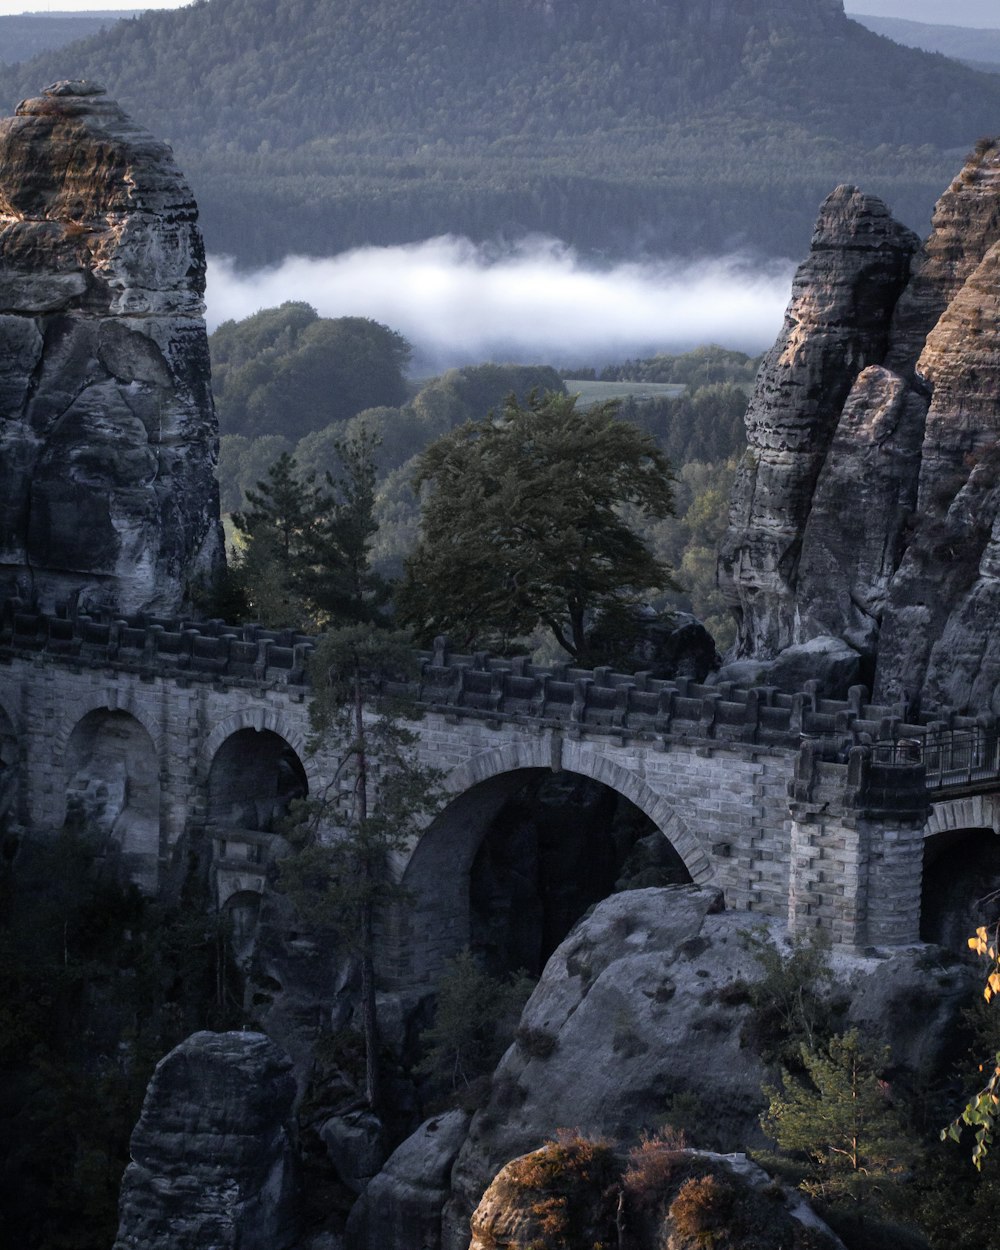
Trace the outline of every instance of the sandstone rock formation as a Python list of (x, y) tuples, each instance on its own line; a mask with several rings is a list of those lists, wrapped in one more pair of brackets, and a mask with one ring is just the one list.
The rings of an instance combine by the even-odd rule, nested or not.
[(925, 712), (942, 705), (975, 711), (992, 710), (1000, 663), (995, 527), (1000, 511), (994, 484), (1000, 423), (1000, 145), (983, 140), (937, 206), (931, 237), (916, 253), (911, 235), (893, 222), (883, 204), (842, 187), (824, 204), (809, 260), (799, 269), (783, 333), (763, 367), (747, 416), (749, 448), (736, 484), (719, 570), (740, 622), (735, 658), (771, 661), (787, 648), (825, 637), (850, 645), (881, 700), (919, 702)]
[(222, 558), (217, 486), (213, 477), (217, 440), (203, 309), (205, 261), (194, 200), (173, 161), (170, 149), (141, 130), (95, 84), (62, 81), (19, 106), (14, 117), (0, 123), (0, 590), (35, 599), (45, 608), (70, 597), (127, 611), (173, 612), (183, 604), (192, 579), (211, 572)]
[(608, 1147), (580, 1140), (563, 1143), (554, 1142), (508, 1164), (490, 1185), (472, 1217), (470, 1250), (529, 1250), (551, 1242), (553, 1224), (565, 1230), (561, 1240), (582, 1246), (628, 1245), (633, 1250), (696, 1250), (703, 1245), (724, 1245), (729, 1250), (754, 1250), (763, 1245), (783, 1246), (790, 1250), (843, 1250), (843, 1244), (795, 1191), (781, 1191), (764, 1171), (742, 1154), (725, 1155), (674, 1148), (659, 1142), (633, 1159), (613, 1153)]
[(795, 590), (803, 536), (818, 481), (853, 382), (867, 365), (879, 363), (887, 352), (892, 311), (908, 277), (910, 260), (918, 245), (917, 237), (894, 221), (882, 202), (844, 185), (831, 194), (821, 209), (810, 256), (797, 272), (782, 334), (762, 366), (747, 415), (748, 450), (734, 486), (729, 533), (721, 556), (726, 573), (739, 589), (739, 655), (771, 658), (790, 645), (808, 640), (799, 627)]
[[(768, 1067), (750, 1040), (741, 1037), (750, 1010), (734, 985), (758, 980), (763, 972), (745, 936), (754, 923), (746, 913), (718, 912), (718, 892), (694, 886), (675, 886), (614, 895), (600, 903), (555, 952), (522, 1015), (517, 1039), (495, 1072), (489, 1100), (473, 1119), (452, 1173), (452, 1195), (443, 1215), (443, 1250), (469, 1250), (469, 1220), (494, 1177), (508, 1161), (540, 1147), (562, 1127), (628, 1143), (660, 1125), (675, 1095), (696, 1096), (699, 1142), (727, 1152), (763, 1142), (757, 1117), (764, 1104), (761, 1089)], [(974, 976), (927, 967), (918, 950), (904, 950), (889, 957), (836, 957), (837, 994), (850, 1003), (841, 1027), (857, 1025), (871, 1042), (891, 1044), (895, 1064), (921, 1075), (931, 1071), (945, 1053), (956, 1017)], [(773, 940), (782, 944), (784, 925), (774, 923)]]
[(400, 1145), (352, 1209), (346, 1231), (346, 1245), (352, 1250), (421, 1250), (440, 1243), (441, 1211), (449, 1194), (451, 1169), (468, 1127), (468, 1114), (457, 1109), (430, 1119)]
[(199, 1033), (187, 1039), (160, 1061), (151, 1080), (131, 1145), (132, 1162), (125, 1172), (120, 1202), (120, 1227), (114, 1250), (284, 1250), (294, 1244), (292, 1146), (289, 1125), (295, 1092), (290, 1060), (262, 1033)]

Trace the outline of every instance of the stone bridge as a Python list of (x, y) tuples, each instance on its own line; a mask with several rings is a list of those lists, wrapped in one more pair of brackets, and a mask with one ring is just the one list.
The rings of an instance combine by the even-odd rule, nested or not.
[[(922, 754), (925, 744), (972, 734), (996, 742), (993, 724), (960, 716), (910, 724), (902, 707), (871, 706), (861, 686), (845, 701), (823, 700), (814, 687), (789, 695), (767, 687), (747, 689), (571, 668), (536, 668), (524, 660), (450, 654), (441, 646), (420, 656), (420, 675), (410, 691), (422, 707), (417, 754), (445, 774), (443, 809), (396, 865), (414, 903), (394, 919), (385, 974), (392, 983), (419, 983), (469, 940), (469, 873), (485, 831), (504, 803), (532, 778), (574, 775), (601, 784), (632, 803), (672, 845), (692, 881), (719, 886), (729, 907), (787, 919), (793, 931), (823, 928), (835, 942), (854, 946), (902, 944), (919, 940), (924, 841), (972, 829), (1000, 832), (1000, 800), (996, 779), (930, 792)], [(313, 643), (302, 635), (210, 622), (44, 616), (8, 601), (0, 621), (0, 814), (25, 830), (59, 829), (67, 819), (84, 819), (116, 843), (141, 889), (166, 889), (184, 837), (211, 847), (216, 902), (243, 915), (260, 898), (276, 823), (293, 797), (330, 786), (336, 762), (322, 750), (310, 754), (306, 662)]]

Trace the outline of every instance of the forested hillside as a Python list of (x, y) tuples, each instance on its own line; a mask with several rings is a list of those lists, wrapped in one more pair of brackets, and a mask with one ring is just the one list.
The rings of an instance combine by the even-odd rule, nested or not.
[(201, 205), (209, 248), (255, 264), (295, 251), (326, 255), (357, 244), (401, 242), (454, 230), (482, 240), (545, 230), (590, 251), (608, 253), (760, 247), (772, 253), (801, 254), (820, 201), (837, 181), (860, 181), (920, 230), (960, 151), (1000, 123), (1000, 82), (934, 55), (895, 45), (845, 17), (837, 0), (619, 0), (437, 0), (431, 7), (414, 0), (200, 0), (189, 7), (122, 22), (101, 36), (0, 73), (0, 96), (6, 107), (57, 78), (87, 77), (104, 83), (136, 119), (172, 141)]

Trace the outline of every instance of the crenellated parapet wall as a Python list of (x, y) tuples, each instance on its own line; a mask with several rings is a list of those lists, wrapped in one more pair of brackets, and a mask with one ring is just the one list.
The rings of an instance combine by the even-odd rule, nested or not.
[[(606, 784), (640, 808), (678, 851), (694, 881), (717, 884), (731, 908), (788, 918), (793, 931), (824, 930), (838, 943), (855, 946), (907, 943), (918, 939), (923, 839), (933, 829), (927, 785), (930, 774), (979, 786), (997, 752), (996, 723), (955, 715), (920, 722), (903, 705), (874, 705), (860, 685), (844, 700), (823, 699), (814, 683), (791, 695), (770, 687), (743, 688), (564, 665), (539, 667), (525, 659), (453, 654), (440, 639), (434, 650), (416, 653), (415, 676), (389, 684), (421, 705), (415, 753), (444, 776), (443, 811), (396, 865), (418, 905), (401, 918), (390, 976), (403, 983), (427, 978), (468, 939), (468, 875), (487, 812), (530, 771), (566, 771)], [(136, 880), (148, 891), (161, 888), (185, 833), (214, 846), (219, 905), (261, 891), (266, 867), (256, 856), (295, 793), (323, 791), (337, 769), (331, 754), (310, 752), (308, 664), (316, 640), (297, 633), (176, 618), (41, 614), (11, 600), (0, 607), (0, 740), (5, 776), (20, 775), (14, 810), (24, 828), (54, 828), (79, 810), (117, 842)]]
[[(802, 691), (791, 694), (769, 686), (740, 687), (729, 681), (706, 685), (683, 678), (663, 680), (646, 673), (619, 673), (608, 667), (581, 669), (568, 664), (537, 666), (526, 657), (497, 657), (484, 653), (453, 653), (441, 638), (433, 650), (416, 652), (415, 675), (392, 686), (424, 707), (445, 709), (459, 718), (548, 721), (613, 736), (636, 734), (797, 748), (803, 741), (822, 740), (824, 756), (845, 759), (852, 747), (922, 739), (950, 730), (982, 730), (987, 719), (952, 714), (910, 721), (905, 704), (872, 704), (865, 686), (852, 687), (846, 700), (823, 699), (817, 682), (806, 682)], [(46, 614), (31, 610), (17, 599), (0, 604), (0, 652), (36, 654), (85, 666), (218, 681), (309, 686), (308, 661), (317, 640), (293, 630), (269, 630), (254, 624), (234, 626), (219, 620), (141, 616)]]

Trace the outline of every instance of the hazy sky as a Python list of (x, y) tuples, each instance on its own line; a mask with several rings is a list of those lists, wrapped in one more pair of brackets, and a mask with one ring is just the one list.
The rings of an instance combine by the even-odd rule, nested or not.
[(1000, 28), (1000, 2), (996, 0), (847, 0), (845, 7), (849, 13), (859, 13), (873, 16), (899, 18), (935, 24), (988, 28)]
[[(880, 16), (896, 17), (933, 23), (991, 28), (1000, 27), (1000, 5), (997, 0), (847, 0), (847, 11)], [(119, 0), (0, 0), (0, 14), (9, 15), (27, 12), (82, 12), (98, 10), (148, 8), (177, 8), (190, 0)]]

